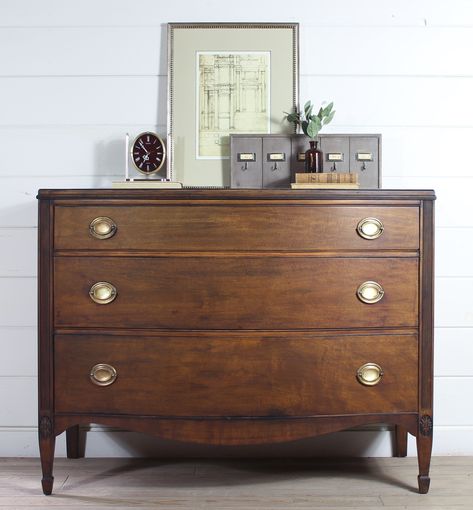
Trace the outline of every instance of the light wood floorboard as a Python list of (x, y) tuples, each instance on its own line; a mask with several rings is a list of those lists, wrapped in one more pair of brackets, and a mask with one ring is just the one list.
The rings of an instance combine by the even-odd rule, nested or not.
[(166, 459), (56, 459), (54, 472), (55, 480), (53, 495), (48, 497), (42, 495), (40, 484), (40, 467), (38, 459), (0, 459), (0, 509), (11, 510), (30, 508), (59, 510), (82, 508), (126, 510), (136, 508), (143, 510), (154, 509), (216, 509), (220, 510), (321, 509), (368, 509), (381, 508), (385, 510), (433, 509), (438, 510), (473, 509), (473, 457), (434, 457), (432, 461), (430, 493), (426, 495), (417, 494), (417, 463), (415, 458), (305, 459), (170, 460)]

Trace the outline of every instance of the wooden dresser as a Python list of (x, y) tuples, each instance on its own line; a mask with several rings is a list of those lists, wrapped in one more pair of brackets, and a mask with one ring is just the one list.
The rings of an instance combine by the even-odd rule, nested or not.
[(39, 190), (39, 434), (44, 494), (52, 493), (55, 437), (66, 430), (69, 458), (82, 457), (79, 425), (98, 423), (153, 434), (164, 438), (210, 444), (239, 445), (291, 441), (372, 423), (391, 424), (395, 429), (396, 456), (406, 456), (408, 432), (417, 437), (420, 493), (428, 492), (432, 440), (433, 276), (433, 191), (412, 190), (330, 190)]

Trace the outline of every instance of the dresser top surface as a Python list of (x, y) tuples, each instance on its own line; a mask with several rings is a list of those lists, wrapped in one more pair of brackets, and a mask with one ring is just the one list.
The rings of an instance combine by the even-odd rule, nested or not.
[(169, 200), (435, 200), (435, 194), (434, 190), (414, 189), (370, 189), (348, 190), (303, 190), (281, 189), (208, 189), (203, 188), (165, 189), (96, 189), (39, 189), (37, 198), (41, 200), (82, 200), (98, 199)]

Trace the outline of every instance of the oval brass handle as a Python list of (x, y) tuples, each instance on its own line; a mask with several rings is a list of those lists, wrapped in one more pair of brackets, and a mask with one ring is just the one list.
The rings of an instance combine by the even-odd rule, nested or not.
[(110, 238), (115, 234), (117, 230), (117, 226), (111, 218), (107, 217), (97, 217), (91, 221), (89, 227), (89, 231), (92, 236), (98, 239), (106, 239)]
[(379, 238), (383, 233), (384, 229), (384, 225), (379, 219), (372, 217), (368, 217), (359, 221), (357, 227), (357, 231), (362, 238), (366, 239), (371, 240)]
[(379, 302), (383, 297), (385, 293), (383, 287), (379, 283), (372, 281), (366, 281), (359, 286), (357, 290), (357, 295), (360, 300), (365, 303), (369, 304), (373, 304)]
[(383, 369), (378, 364), (374, 363), (367, 363), (358, 368), (356, 373), (356, 377), (361, 384), (368, 386), (373, 386), (378, 384), (381, 380), (384, 374)]
[(102, 281), (96, 283), (90, 288), (89, 293), (90, 298), (96, 303), (101, 304), (107, 304), (111, 302), (116, 298), (117, 294), (117, 289), (111, 283)]
[(95, 385), (102, 386), (108, 386), (114, 383), (117, 377), (117, 371), (112, 365), (100, 363), (95, 365), (91, 370), (89, 375), (91, 380)]

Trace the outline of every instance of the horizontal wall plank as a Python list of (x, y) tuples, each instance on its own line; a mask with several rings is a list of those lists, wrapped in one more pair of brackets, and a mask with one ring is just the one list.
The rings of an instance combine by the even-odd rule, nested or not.
[[(303, 24), (301, 28), (300, 69), (303, 75), (315, 75), (374, 76), (378, 75), (393, 76), (464, 76), (473, 74), (473, 64), (469, 50), (473, 45), (473, 31), (468, 27), (459, 28), (445, 27), (428, 28), (424, 27), (411, 28), (403, 27), (382, 28), (376, 27), (313, 27)], [(314, 43), (320, 50), (314, 59)], [(455, 52), (450, 51), (452, 47), (456, 48)]]
[[(281, 444), (239, 447), (216, 447), (168, 441), (142, 434), (124, 431), (102, 431), (98, 429), (93, 429), (87, 433), (86, 457), (127, 458), (131, 457), (144, 458), (197, 458), (240, 457), (244, 458), (311, 457), (390, 457), (392, 453), (392, 433), (388, 431), (345, 431), (305, 440)], [(450, 427), (434, 425), (434, 434), (433, 455), (473, 455), (473, 427), (458, 426)], [(32, 427), (17, 428), (11, 427), (0, 427), (0, 457), (39, 457), (37, 430)], [(65, 438), (64, 432), (56, 440), (55, 457), (66, 457)], [(408, 456), (416, 456), (415, 438), (409, 434)]]
[(37, 209), (38, 207), (36, 197), (39, 188), (98, 188), (111, 187), (112, 180), (123, 180), (123, 174), (117, 176), (93, 176), (71, 177), (67, 176), (27, 178), (18, 177), (6, 178), (0, 178), (0, 185), (2, 188), (2, 200), (0, 204), (0, 227), (33, 227), (37, 226)]
[[(0, 97), (1, 126), (35, 125), (114, 124), (120, 125), (139, 124), (166, 125), (166, 77), (132, 76), (105, 76), (99, 77), (61, 77), (1, 78), (3, 93)], [(406, 126), (473, 127), (473, 102), (464, 102), (473, 85), (473, 78), (373, 77), (353, 77), (301, 76), (301, 100), (310, 98), (318, 104), (324, 101), (334, 100), (337, 112), (332, 125), (359, 125), (361, 117), (364, 125)], [(438, 100), (442, 97), (449, 97), (448, 117), (440, 110)]]
[[(434, 390), (435, 424), (445, 426), (473, 426), (473, 407), (465, 405), (460, 406), (459, 402), (469, 402), (471, 394), (473, 394), (473, 377), (435, 377)], [(0, 377), (0, 402), (4, 402), (2, 412), (4, 416), (0, 416), (0, 425), (11, 427), (30, 427), (36, 425), (37, 415), (37, 404), (36, 377)], [(15, 399), (8, 398), (13, 392)], [(17, 402), (23, 403), (20, 407)]]
[[(304, 76), (300, 80), (302, 102), (310, 98), (317, 104), (334, 100), (336, 113), (332, 124), (357, 125), (361, 117), (364, 122), (372, 125), (403, 126), (437, 126), (472, 127), (473, 102), (465, 100), (473, 86), (473, 78), (465, 78), (385, 77), (348, 77)], [(448, 115), (439, 105), (439, 98), (448, 98)]]
[[(76, 126), (52, 127), (46, 126), (33, 128), (29, 127), (0, 129), (0, 152), (3, 156), (0, 165), (0, 176), (59, 176), (116, 175), (125, 171), (125, 135), (127, 131), (133, 137), (142, 132), (147, 131), (158, 132), (165, 140), (166, 134), (166, 126), (147, 125), (137, 126)], [(27, 158), (18, 157), (25, 149), (27, 143), (29, 153), (34, 154), (34, 164)]]
[(0, 277), (24, 276), (33, 277), (37, 275), (37, 228), (22, 228), (18, 229), (0, 228)]
[(154, 76), (167, 73), (167, 58), (166, 27), (133, 26), (135, 27), (119, 27), (13, 28), (0, 28), (0, 62), (5, 63), (0, 69), (0, 76), (36, 76), (127, 75), (145, 75)]
[[(127, 131), (132, 135), (149, 130), (157, 132), (165, 139), (166, 133), (166, 125), (134, 125), (82, 126), (0, 127), (0, 152), (3, 156), (0, 162), (0, 176), (43, 176), (66, 175), (114, 175), (124, 170), (124, 136)], [(382, 176), (387, 177), (445, 177), (445, 159), (438, 157), (438, 152), (432, 150), (432, 140), (442, 140), (442, 146), (448, 149), (448, 163), (451, 175), (459, 177), (471, 177), (471, 169), (465, 162), (465, 149), (473, 138), (473, 128), (433, 128), (366, 126), (334, 126), (330, 124), (325, 131), (332, 133), (354, 132), (361, 133), (382, 133)], [(29, 152), (35, 155), (34, 164), (27, 158), (18, 157), (24, 150), (26, 140)]]
[[(473, 364), (471, 361), (473, 358), (473, 328), (435, 328), (435, 353), (434, 357), (435, 365), (435, 376), (473, 376)], [(456, 402), (461, 402), (460, 397)]]
[(123, 125), (126, 129), (130, 124), (147, 125), (166, 124), (166, 86), (166, 78), (126, 76), (128, 77), (67, 77), (57, 78), (53, 77), (37, 78), (0, 78), (2, 93), (0, 97), (0, 125), (45, 125), (52, 124), (61, 125), (81, 124), (90, 125), (103, 124), (108, 125), (112, 124)]
[[(0, 294), (1, 298), (0, 315), (0, 328), (4, 326), (11, 327), (27, 327), (36, 325), (37, 317), (37, 278), (0, 278)], [(2, 347), (6, 347), (9, 345), (2, 342)]]
[(189, 3), (181, 1), (169, 2), (157, 2), (153, 0), (136, 0), (131, 3), (126, 0), (83, 0), (78, 4), (70, 4), (61, 0), (48, 0), (46, 8), (38, 8), (36, 0), (12, 0), (0, 2), (0, 18), (2, 26), (76, 26), (157, 25), (170, 20), (178, 22), (215, 22), (226, 21), (233, 22), (244, 21), (299, 21), (316, 26), (368, 26), (372, 25), (393, 26), (411, 25), (424, 27), (434, 25), (473, 25), (473, 16), (469, 0), (451, 0), (448, 4), (444, 2), (401, 0), (382, 2), (378, 0), (364, 0), (356, 5), (351, 0), (325, 1), (299, 0), (296, 10), (291, 3), (277, 3), (277, 9), (271, 0), (261, 0), (257, 2), (250, 0), (239, 0), (238, 9), (229, 10), (228, 5), (217, 0), (208, 0), (198, 8), (191, 8)]
[(435, 323), (437, 327), (473, 327), (473, 309), (472, 305), (473, 287), (473, 277), (445, 278), (440, 277), (435, 280)]
[[(302, 75), (346, 75), (458, 76), (473, 75), (473, 63), (469, 51), (473, 44), (473, 31), (469, 28), (436, 27), (428, 28), (421, 26), (415, 28), (401, 27), (319, 27), (303, 24), (301, 28), (300, 53), (300, 71)], [(0, 62), (4, 63), (0, 69), (0, 76), (100, 76), (115, 75), (120, 76), (141, 75), (154, 76), (167, 74), (167, 34), (165, 26), (77, 27), (52, 27), (0, 28)], [(319, 51), (315, 59), (313, 53), (314, 41), (323, 41), (323, 46), (331, 51)], [(449, 47), (454, 47), (458, 50), (452, 53)]]
[(37, 422), (37, 394), (37, 381), (36, 377), (0, 377), (0, 424), (4, 427), (29, 427), (36, 426)]
[(460, 276), (473, 277), (473, 267), (471, 254), (471, 250), (473, 246), (473, 228), (436, 228), (435, 253), (436, 258), (435, 267), (435, 274), (442, 277), (453, 276), (459, 277)]
[[(0, 377), (15, 377), (19, 376), (26, 377), (33, 377), (37, 375), (37, 331), (36, 327), (4, 327), (0, 329), (0, 337), (3, 341), (0, 345), (1, 354), (0, 359)], [(0, 420), (0, 427), (2, 422)]]
[(473, 390), (473, 378), (469, 377), (462, 378), (460, 377), (445, 377), (441, 378), (435, 378), (434, 385), (434, 423), (437, 425), (450, 425), (473, 426), (473, 407), (469, 404)]
[(473, 227), (473, 217), (471, 214), (471, 188), (473, 184), (473, 177), (456, 177), (452, 176), (438, 177), (395, 177), (385, 176), (383, 179), (383, 188), (388, 189), (434, 189), (436, 193), (437, 199), (435, 203), (435, 221), (437, 227)]

